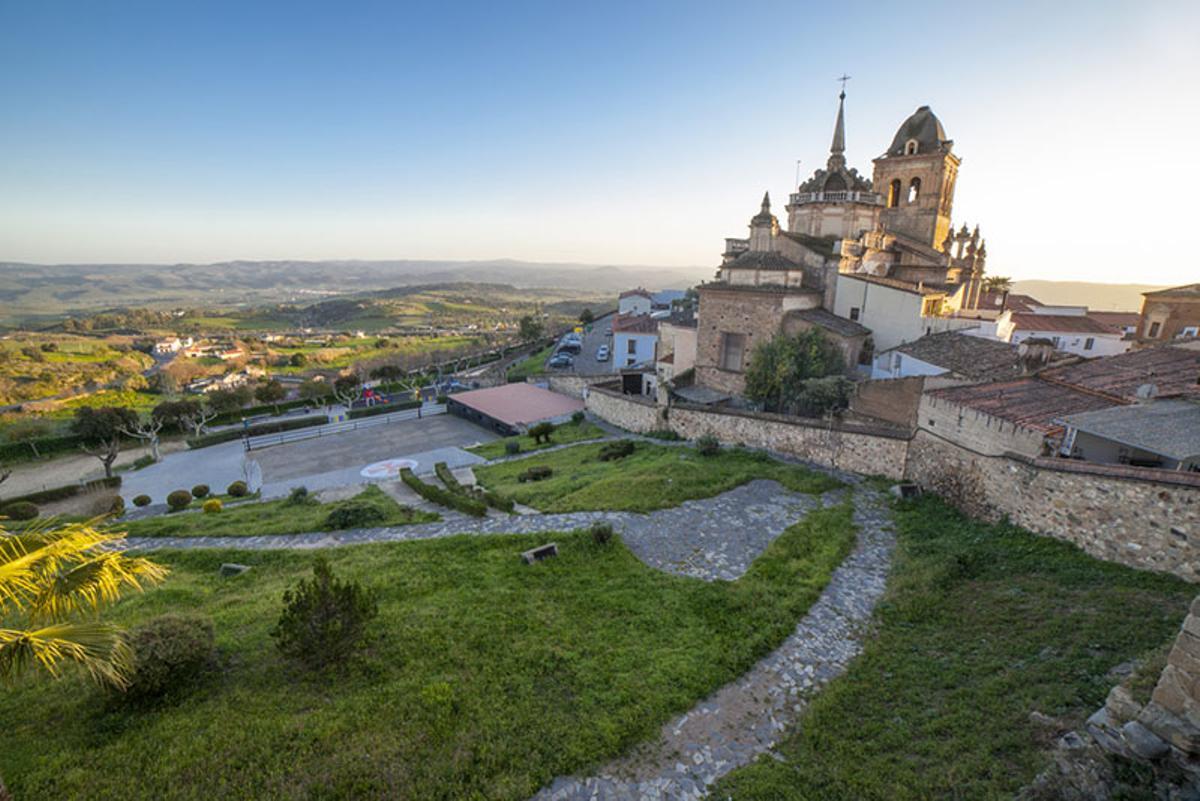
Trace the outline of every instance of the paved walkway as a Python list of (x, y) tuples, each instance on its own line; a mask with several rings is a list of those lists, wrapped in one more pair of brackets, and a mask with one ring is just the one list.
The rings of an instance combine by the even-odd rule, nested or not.
[(797, 720), (810, 697), (843, 672), (862, 649), (862, 640), (876, 603), (884, 591), (894, 539), (883, 495), (860, 486), (855, 495), (855, 520), (859, 528), (857, 548), (835, 572), (823, 594), (780, 647), (757, 663), (751, 670), (663, 727), (659, 740), (610, 763), (589, 778), (561, 777), (534, 796), (534, 801), (643, 801), (699, 799), (717, 779), (774, 747), (783, 732)]

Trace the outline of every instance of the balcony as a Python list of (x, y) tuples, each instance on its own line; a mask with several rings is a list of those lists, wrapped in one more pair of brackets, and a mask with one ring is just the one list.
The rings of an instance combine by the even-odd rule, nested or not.
[(880, 194), (872, 192), (858, 191), (831, 191), (829, 192), (808, 192), (794, 193), (790, 195), (790, 205), (802, 205), (814, 203), (860, 203), (881, 206), (883, 202)]

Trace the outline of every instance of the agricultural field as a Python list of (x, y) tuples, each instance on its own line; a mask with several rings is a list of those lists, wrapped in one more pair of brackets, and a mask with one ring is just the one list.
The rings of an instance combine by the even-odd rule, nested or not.
[(0, 405), (8, 405), (75, 392), (88, 387), (97, 388), (119, 383), (135, 388), (144, 384), (142, 373), (153, 365), (152, 357), (131, 349), (129, 338), (96, 339), (66, 335), (18, 334), (0, 339)]
[[(327, 344), (299, 344), (292, 346), (273, 344), (269, 346), (267, 358), (272, 365), (271, 372), (286, 374), (301, 374), (317, 369), (344, 369), (360, 362), (410, 360), (415, 364), (479, 349), (487, 344), (482, 337), (466, 336), (449, 336), (437, 337), (405, 336), (397, 337), (336, 338)], [(290, 360), (298, 354), (302, 356), (302, 363), (282, 365), (283, 360)]]

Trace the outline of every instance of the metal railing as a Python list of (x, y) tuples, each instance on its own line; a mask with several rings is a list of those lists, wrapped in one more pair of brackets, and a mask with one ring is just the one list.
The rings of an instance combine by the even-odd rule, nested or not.
[(244, 438), (244, 446), (247, 451), (278, 445), (339, 434), (396, 422), (412, 420), (447, 413), (446, 404), (426, 404), (419, 408), (405, 410), (333, 424)]

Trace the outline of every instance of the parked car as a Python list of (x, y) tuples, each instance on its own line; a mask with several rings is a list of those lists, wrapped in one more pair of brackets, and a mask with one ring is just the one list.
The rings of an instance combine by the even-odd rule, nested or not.
[(560, 352), (551, 358), (547, 363), (548, 367), (558, 369), (569, 367), (573, 365), (573, 358), (565, 353)]
[(595, 359), (598, 361), (608, 361), (610, 354), (609, 348), (607, 345), (603, 345), (597, 350)]
[(558, 353), (567, 353), (578, 354), (582, 349), (581, 344), (577, 342), (565, 342), (560, 345), (558, 349)]

